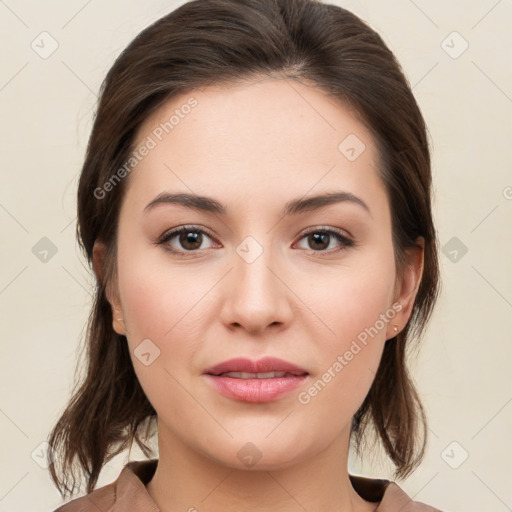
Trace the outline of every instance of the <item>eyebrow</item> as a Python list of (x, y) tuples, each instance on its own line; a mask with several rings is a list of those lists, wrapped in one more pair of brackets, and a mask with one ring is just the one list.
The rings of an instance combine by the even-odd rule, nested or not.
[[(371, 211), (367, 204), (360, 198), (349, 192), (343, 191), (336, 191), (292, 200), (286, 203), (282, 211), (282, 216), (288, 216), (308, 211), (313, 211), (332, 204), (347, 202), (358, 205), (368, 212), (371, 217)], [(194, 210), (224, 215), (227, 215), (227, 207), (216, 200), (210, 197), (186, 193), (180, 193), (174, 194), (163, 192), (151, 201), (144, 209), (145, 212), (149, 211), (162, 204), (178, 204)]]

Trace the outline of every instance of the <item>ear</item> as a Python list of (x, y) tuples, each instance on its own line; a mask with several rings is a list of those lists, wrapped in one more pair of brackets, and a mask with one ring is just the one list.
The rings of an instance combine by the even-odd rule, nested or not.
[[(107, 299), (110, 304), (112, 310), (113, 324), (113, 328), (115, 332), (122, 335), (126, 335), (126, 331), (124, 323), (124, 317), (121, 305), (119, 294), (116, 283), (109, 281), (105, 284), (105, 291)], [(106, 247), (104, 243), (97, 241), (93, 245), (92, 266), (99, 285), (103, 284), (105, 278), (104, 273), (104, 266), (106, 250)]]
[[(424, 265), (424, 249), (425, 245), (423, 237), (419, 237), (416, 241), (417, 246), (405, 249), (406, 264), (397, 278), (395, 286), (395, 298), (394, 303), (399, 303), (401, 308), (394, 317), (393, 321), (388, 324), (388, 330), (387, 337), (390, 338), (395, 336), (402, 330), (409, 320), (413, 309), (414, 303), (422, 278)], [(395, 324), (399, 329), (394, 331)]]

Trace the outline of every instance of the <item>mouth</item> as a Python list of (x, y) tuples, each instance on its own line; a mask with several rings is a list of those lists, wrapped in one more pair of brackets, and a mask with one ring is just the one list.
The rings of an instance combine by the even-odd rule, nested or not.
[(303, 375), (307, 375), (307, 372), (288, 372), (280, 371), (260, 372), (256, 373), (244, 372), (237, 372), (234, 371), (230, 372), (226, 372), (217, 374), (213, 373), (207, 373), (216, 377), (227, 377), (239, 379), (267, 379), (287, 377), (293, 377)]
[(228, 398), (245, 402), (257, 403), (274, 401), (289, 393), (302, 384), (309, 374), (307, 371), (289, 362), (280, 359), (267, 357), (258, 361), (253, 361), (243, 358), (231, 359), (206, 370), (204, 374), (208, 381), (216, 391)]
[(267, 356), (259, 360), (255, 361), (248, 358), (240, 357), (227, 360), (217, 364), (205, 370), (204, 373), (217, 376), (228, 373), (237, 374), (236, 377), (241, 378), (250, 378), (242, 376), (245, 374), (258, 375), (264, 375), (261, 377), (249, 377), (252, 378), (270, 378), (265, 374), (270, 373), (299, 375), (308, 373), (305, 369), (300, 367), (295, 364), (280, 358)]

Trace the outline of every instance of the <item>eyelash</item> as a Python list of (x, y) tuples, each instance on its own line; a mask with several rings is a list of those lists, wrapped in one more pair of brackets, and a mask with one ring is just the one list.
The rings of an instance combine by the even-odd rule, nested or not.
[[(330, 228), (319, 227), (311, 229), (302, 234), (300, 241), (312, 233), (332, 235), (342, 244), (342, 248), (326, 251), (328, 250), (314, 250), (312, 249), (306, 250), (309, 254), (320, 255), (324, 254), (329, 255), (343, 251), (356, 245), (355, 241), (340, 231)], [(191, 232), (204, 234), (213, 239), (213, 235), (206, 230), (195, 225), (185, 225), (166, 232), (157, 240), (156, 245), (165, 245), (173, 238), (179, 234)], [(175, 254), (185, 257), (201, 251), (200, 249), (185, 251), (177, 250), (168, 246), (165, 249)]]

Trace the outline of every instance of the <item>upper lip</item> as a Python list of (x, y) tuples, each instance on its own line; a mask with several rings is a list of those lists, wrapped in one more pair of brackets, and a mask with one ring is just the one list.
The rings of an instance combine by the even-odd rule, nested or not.
[(255, 361), (246, 358), (240, 357), (227, 360), (209, 368), (204, 371), (205, 374), (219, 375), (223, 373), (232, 372), (261, 373), (276, 371), (277, 372), (283, 372), (292, 373), (297, 375), (309, 373), (307, 371), (292, 363), (275, 357), (265, 357), (259, 360)]

